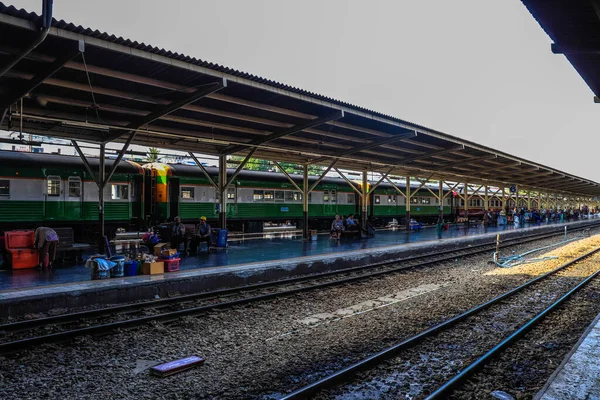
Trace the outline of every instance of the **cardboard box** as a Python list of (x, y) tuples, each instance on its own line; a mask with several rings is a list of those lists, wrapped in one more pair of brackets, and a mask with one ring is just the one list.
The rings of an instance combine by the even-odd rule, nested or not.
[(143, 263), (142, 267), (142, 271), (144, 275), (160, 274), (164, 273), (164, 262), (154, 262), (150, 263)]
[(157, 243), (154, 247), (154, 255), (158, 257), (159, 255), (160, 257), (161, 253), (162, 249), (168, 245), (167, 243)]
[(173, 255), (177, 254), (177, 250), (173, 249), (164, 249), (161, 251), (161, 255), (168, 257), (172, 256)]

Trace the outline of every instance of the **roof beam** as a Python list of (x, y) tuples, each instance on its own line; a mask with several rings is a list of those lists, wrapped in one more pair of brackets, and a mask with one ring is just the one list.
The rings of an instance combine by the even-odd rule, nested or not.
[(399, 166), (406, 165), (407, 163), (426, 158), (430, 158), (444, 154), (449, 153), (460, 151), (465, 149), (465, 145), (461, 145), (453, 147), (427, 153), (404, 158), (400, 160), (400, 162), (396, 165)]
[(179, 109), (184, 106), (194, 102), (208, 95), (224, 88), (227, 86), (227, 82), (224, 78), (222, 81), (209, 84), (202, 87), (191, 94), (167, 104), (155, 108), (155, 110), (147, 114), (134, 119), (125, 126), (123, 130), (120, 130), (106, 137), (104, 141), (109, 142), (126, 134), (131, 131), (135, 131), (146, 125)]
[(416, 130), (415, 132), (411, 132), (399, 134), (394, 135), (394, 136), (378, 140), (373, 141), (367, 144), (348, 149), (337, 153), (329, 157), (326, 156), (311, 160), (311, 163), (318, 163), (328, 159), (335, 158), (343, 157), (361, 152), (362, 151), (368, 150), (400, 141), (417, 136)]
[(215, 92), (227, 87), (227, 80), (223, 78), (221, 82), (217, 82), (206, 85), (179, 100), (174, 101), (165, 106), (161, 106), (152, 112), (145, 116), (134, 120), (126, 127), (130, 129), (138, 129), (144, 125), (171, 113), (182, 107), (194, 102)]
[(43, 69), (35, 75), (28, 81), (21, 83), (13, 93), (6, 94), (0, 98), (0, 109), (6, 108), (20, 99), (25, 96), (61, 69), (65, 64), (84, 52), (85, 46), (83, 41), (78, 41), (75, 48), (70, 49), (60, 56), (55, 59), (52, 63), (45, 65)]
[(283, 137), (323, 124), (327, 122), (343, 118), (344, 116), (344, 111), (338, 110), (327, 116), (308, 121), (302, 124), (296, 125), (286, 129), (252, 140), (246, 145), (229, 146), (224, 149), (222, 153), (225, 154), (232, 154), (251, 147), (259, 146)]
[(466, 158), (460, 159), (450, 162), (441, 164), (437, 164), (433, 163), (424, 164), (431, 168), (442, 168), (454, 166), (468, 166), (470, 162), (489, 159), (494, 159), (498, 156), (494, 154), (493, 155), (477, 156), (470, 156)]

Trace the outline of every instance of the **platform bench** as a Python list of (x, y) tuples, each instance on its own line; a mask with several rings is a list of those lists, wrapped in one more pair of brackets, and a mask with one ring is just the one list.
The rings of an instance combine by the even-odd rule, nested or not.
[(83, 251), (90, 248), (90, 244), (75, 243), (74, 238), (74, 232), (72, 228), (68, 227), (62, 228), (53, 228), (59, 239), (59, 244), (57, 248), (57, 258), (64, 264), (67, 262), (73, 261), (79, 263), (83, 263)]

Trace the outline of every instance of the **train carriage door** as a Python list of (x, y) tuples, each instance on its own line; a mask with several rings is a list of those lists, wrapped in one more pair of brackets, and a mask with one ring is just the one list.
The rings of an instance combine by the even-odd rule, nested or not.
[(81, 178), (77, 176), (69, 176), (67, 183), (67, 188), (65, 198), (65, 215), (67, 219), (76, 220), (81, 220), (82, 218), (83, 187)]
[(48, 175), (46, 179), (44, 211), (44, 216), (45, 220), (62, 220), (64, 217), (64, 193), (60, 176), (56, 175)]
[(169, 217), (172, 219), (179, 215), (179, 209), (180, 187), (180, 182), (179, 178), (171, 178), (168, 180), (169, 184)]
[(234, 181), (227, 189), (227, 208), (226, 212), (230, 218), (236, 218), (238, 215), (237, 190), (237, 186)]

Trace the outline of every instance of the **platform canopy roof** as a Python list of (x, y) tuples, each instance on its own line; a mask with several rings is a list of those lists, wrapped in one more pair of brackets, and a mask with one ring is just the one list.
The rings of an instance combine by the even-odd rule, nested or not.
[(564, 54), (594, 93), (596, 102), (600, 102), (600, 57), (600, 1), (596, 0), (522, 0), (523, 3), (552, 40), (551, 51), (557, 54)]
[(584, 196), (599, 196), (600, 184), (400, 119), (219, 65), (62, 21), (53, 20), (48, 36), (28, 55), (2, 74), (2, 70), (16, 54), (29, 46), (40, 33), (40, 16), (0, 4), (0, 109), (10, 107), (0, 128), (19, 130), (20, 101), (23, 97), (23, 132), (88, 141), (125, 142), (135, 130), (134, 144), (217, 155), (245, 155), (254, 150), (253, 158), (328, 166), (337, 159), (336, 167), (359, 171), (364, 170), (426, 178), (495, 185), (518, 185), (520, 189), (527, 189)]

